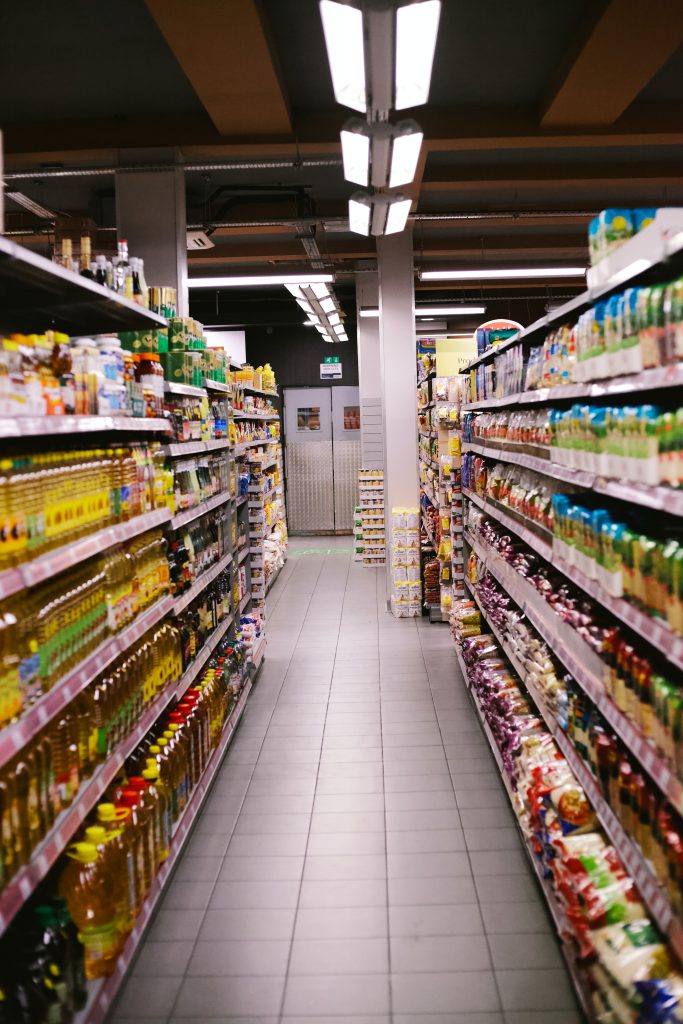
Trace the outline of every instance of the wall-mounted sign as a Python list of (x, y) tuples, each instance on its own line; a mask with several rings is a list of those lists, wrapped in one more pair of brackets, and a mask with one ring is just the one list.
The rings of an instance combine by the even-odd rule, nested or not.
[(332, 363), (325, 362), (320, 365), (320, 380), (341, 379), (342, 377), (342, 365), (340, 361)]

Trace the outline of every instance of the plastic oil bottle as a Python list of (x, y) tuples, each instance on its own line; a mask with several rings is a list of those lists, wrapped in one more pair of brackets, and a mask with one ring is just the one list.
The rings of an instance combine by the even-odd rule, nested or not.
[(107, 975), (112, 971), (117, 955), (119, 940), (117, 924), (117, 910), (112, 889), (103, 871), (97, 849), (92, 843), (78, 842), (68, 848), (67, 855), (70, 861), (60, 877), (58, 888), (59, 894), (65, 898), (70, 913), (77, 926), (84, 946), (86, 977), (90, 980)]

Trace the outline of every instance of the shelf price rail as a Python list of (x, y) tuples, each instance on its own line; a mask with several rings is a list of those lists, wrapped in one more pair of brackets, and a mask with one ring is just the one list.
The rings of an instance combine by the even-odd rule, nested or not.
[(469, 451), (490, 459), (521, 466), (551, 478), (573, 485), (580, 489), (590, 489), (615, 499), (662, 511), (678, 516), (683, 516), (683, 492), (667, 486), (650, 486), (635, 482), (623, 482), (614, 479), (604, 478), (590, 471), (575, 469), (541, 457), (518, 451), (508, 446), (500, 449), (489, 445), (472, 442), (465, 442), (462, 451)]
[(209, 793), (214, 780), (244, 712), (247, 699), (254, 682), (248, 679), (226, 724), (220, 741), (211, 756), (202, 776), (194, 790), (182, 815), (175, 826), (168, 857), (153, 879), (150, 892), (110, 976), (90, 983), (90, 992), (86, 1007), (75, 1016), (74, 1024), (104, 1024), (111, 1006), (129, 968), (189, 838), (195, 821)]
[[(605, 800), (591, 771), (578, 754), (572, 742), (546, 706), (542, 695), (537, 688), (527, 677), (525, 671), (506, 644), (498, 629), (487, 619), (488, 625), (529, 694), (558, 746), (584, 790), (598, 817), (602, 826), (636, 884), (645, 903), (661, 931), (667, 935), (678, 958), (683, 958), (683, 925), (674, 915), (666, 893), (638, 848), (627, 835), (616, 816)], [(484, 616), (487, 614), (471, 584), (466, 582)]]
[(228, 616), (216, 628), (194, 660), (176, 683), (167, 687), (152, 701), (131, 732), (80, 787), (71, 805), (57, 818), (49, 832), (33, 853), (29, 861), (8, 883), (0, 895), (0, 935), (4, 932), (25, 901), (37, 887), (60, 856), (75, 833), (111, 783), (129, 755), (133, 752), (160, 716), (194, 681), (233, 622), (233, 616)]

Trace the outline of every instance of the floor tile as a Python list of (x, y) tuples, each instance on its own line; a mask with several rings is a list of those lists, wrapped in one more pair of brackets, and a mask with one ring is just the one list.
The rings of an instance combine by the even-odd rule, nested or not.
[(302, 884), (299, 902), (300, 908), (347, 907), (385, 907), (387, 902), (387, 884), (384, 878), (375, 879), (319, 880), (310, 880), (305, 878)]
[(215, 976), (202, 978), (200, 985), (194, 978), (186, 978), (181, 987), (174, 1013), (176, 1017), (204, 1021), (212, 1017), (228, 1021), (231, 1015), (245, 1015), (249, 1016), (277, 1014), (280, 1008), (285, 981), (284, 977), (246, 977)]
[(574, 995), (564, 969), (523, 970), (496, 970), (496, 978), (504, 1011), (539, 1010), (574, 1010), (576, 1005)]
[(424, 973), (490, 970), (491, 964), (486, 937), (477, 935), (429, 936), (415, 936), (409, 937), (392, 935), (390, 940), (392, 970), (396, 973)]
[(492, 971), (481, 970), (472, 972), (392, 974), (392, 987), (393, 1007), (396, 1013), (445, 1013), (457, 1007), (458, 1011), (490, 1011), (499, 1009), (499, 1002), (495, 979)]
[(234, 909), (228, 914), (224, 910), (212, 909), (207, 911), (199, 933), (199, 939), (207, 941), (229, 939), (269, 939), (274, 940), (290, 938), (293, 932), (295, 913), (295, 908), (279, 909), (246, 908), (248, 909)]
[(494, 934), (488, 933), (488, 941), (494, 968), (498, 970), (507, 970), (560, 967), (562, 960), (562, 955), (556, 942), (550, 940), (547, 933)]
[(383, 974), (388, 974), (389, 956), (388, 939), (383, 938), (372, 938), (295, 940), (292, 945), (289, 975)]
[(304, 881), (324, 881), (376, 879), (385, 879), (387, 870), (387, 860), (384, 852), (377, 854), (333, 855), (310, 855), (306, 857), (304, 868)]
[(411, 907), (389, 906), (389, 929), (391, 935), (413, 937), (455, 935), (483, 935), (484, 929), (481, 914), (477, 904), (467, 904), (460, 907), (444, 906)]
[(228, 940), (201, 941), (197, 942), (187, 970), (187, 975), (192, 977), (231, 976), (282, 976), (286, 974), (291, 944), (289, 940), (255, 940), (238, 939)]
[(545, 907), (539, 899), (531, 901), (501, 904), (497, 905), (487, 903), (481, 904), (481, 910), (487, 933), (492, 934), (509, 934), (529, 932), (549, 932), (551, 928), (550, 921)]
[(220, 882), (281, 881), (299, 881), (302, 877), (304, 862), (304, 856), (240, 856), (229, 851), (222, 863), (219, 875)]
[(141, 1020), (170, 1014), (173, 1008), (181, 986), (182, 976), (166, 977), (131, 976), (126, 982), (116, 1007), (117, 1015), (121, 1017), (128, 1015)]
[(389, 905), (394, 906), (417, 906), (424, 907), (433, 905), (477, 903), (477, 892), (472, 878), (468, 875), (459, 876), (410, 878), (390, 878), (388, 887), (389, 893)]
[(388, 975), (378, 974), (299, 976), (290, 975), (285, 995), (284, 1010), (285, 1014), (304, 1019), (314, 1014), (380, 1014), (389, 1012), (390, 1002)]
[(388, 934), (387, 912), (385, 907), (362, 907), (360, 908), (303, 908), (299, 910), (296, 920), (295, 941), (301, 939), (372, 938), (384, 937)]

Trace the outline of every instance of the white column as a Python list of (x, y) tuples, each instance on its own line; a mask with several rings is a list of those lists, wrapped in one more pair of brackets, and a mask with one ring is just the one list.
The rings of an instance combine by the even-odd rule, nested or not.
[(379, 327), (379, 318), (360, 317), (361, 309), (378, 308), (378, 274), (374, 271), (358, 270), (355, 276), (356, 288), (358, 365), (361, 412), (361, 431), (362, 467), (369, 469), (382, 469), (384, 465), (384, 446), (383, 413)]
[(182, 168), (171, 166), (166, 170), (130, 172), (116, 172), (116, 215), (118, 238), (128, 240), (129, 254), (144, 258), (146, 282), (151, 286), (170, 286), (177, 290), (178, 315), (188, 315), (185, 181)]
[[(379, 281), (380, 341), (385, 449), (385, 505), (387, 556), (391, 540), (391, 509), (395, 506), (416, 506), (419, 501), (419, 479), (416, 434), (417, 430), (416, 353), (412, 232), (406, 231), (400, 234), (377, 238)], [(389, 595), (389, 560), (388, 556), (387, 591)]]

